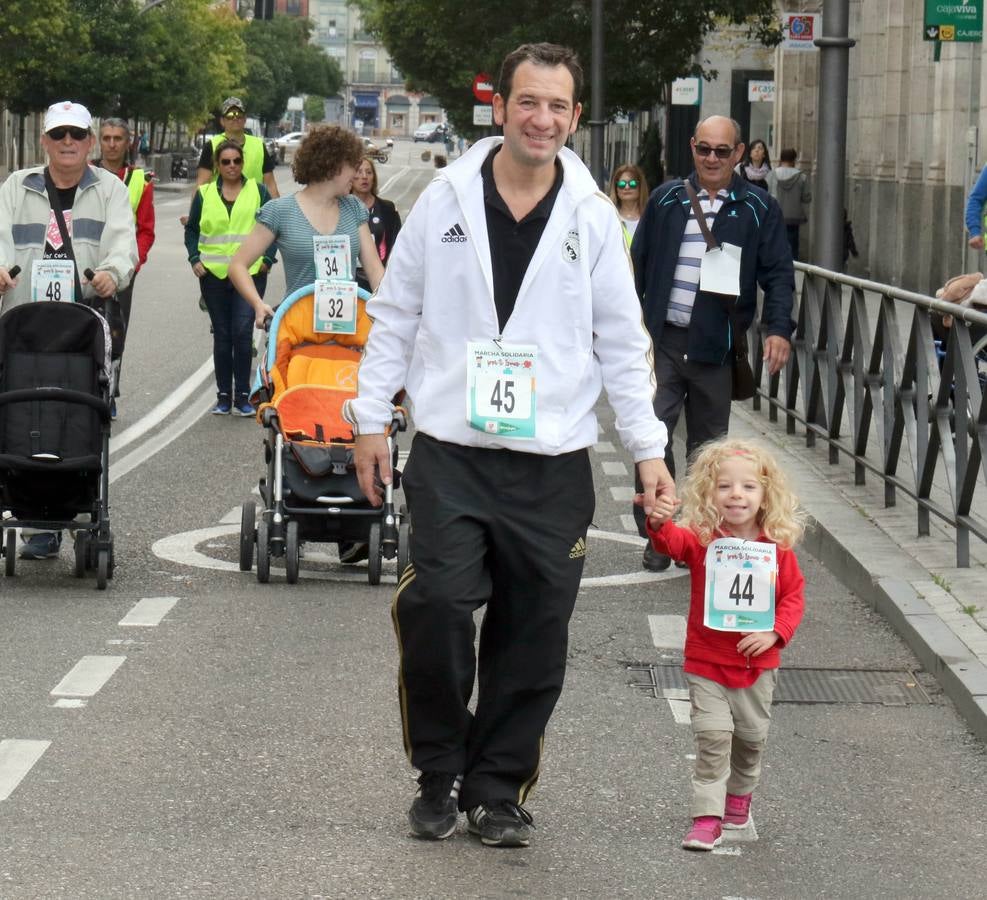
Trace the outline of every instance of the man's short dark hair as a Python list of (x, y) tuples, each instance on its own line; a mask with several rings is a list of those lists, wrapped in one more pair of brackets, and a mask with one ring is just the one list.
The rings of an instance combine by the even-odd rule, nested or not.
[(131, 131), (128, 122), (122, 118), (112, 117), (101, 119), (100, 128), (100, 134), (102, 134), (102, 128), (107, 127), (118, 128), (124, 130), (126, 137), (130, 139)]
[(782, 162), (794, 164), (797, 160), (798, 156), (796, 148), (786, 148), (781, 150), (779, 159)]
[(577, 103), (582, 92), (583, 72), (577, 55), (572, 49), (560, 45), (542, 42), (522, 45), (510, 53), (503, 61), (499, 78), (497, 91), (506, 103), (510, 95), (514, 74), (519, 65), (526, 62), (548, 67), (565, 66), (573, 78), (573, 104)]

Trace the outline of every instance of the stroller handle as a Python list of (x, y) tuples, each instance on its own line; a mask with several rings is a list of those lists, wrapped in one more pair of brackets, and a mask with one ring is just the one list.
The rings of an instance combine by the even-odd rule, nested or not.
[(21, 267), (19, 265), (15, 265), (7, 271), (10, 278), (15, 278), (19, 275), (21, 271)]
[(95, 273), (93, 269), (89, 268), (85, 268), (84, 273), (85, 277), (90, 281), (95, 277)]

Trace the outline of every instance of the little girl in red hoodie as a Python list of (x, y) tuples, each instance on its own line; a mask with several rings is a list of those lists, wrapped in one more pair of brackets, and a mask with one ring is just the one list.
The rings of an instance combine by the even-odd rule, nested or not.
[(688, 850), (711, 850), (722, 841), (722, 829), (742, 829), (750, 824), (751, 795), (758, 782), (768, 730), (781, 648), (791, 640), (804, 611), (804, 581), (793, 548), (804, 534), (804, 517), (782, 471), (769, 453), (750, 442), (726, 439), (705, 445), (692, 463), (683, 492), (681, 526), (670, 521), (678, 501), (659, 496), (646, 526), (655, 551), (687, 564), (691, 574), (691, 593), (685, 649), (684, 673), (689, 687), (692, 725), (697, 748), (693, 778), (692, 825), (681, 845)]

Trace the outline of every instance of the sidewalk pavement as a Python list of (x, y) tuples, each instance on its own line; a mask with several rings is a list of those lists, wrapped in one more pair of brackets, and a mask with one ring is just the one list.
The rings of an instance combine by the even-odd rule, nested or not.
[(899, 492), (896, 507), (885, 508), (883, 481), (868, 472), (866, 486), (855, 486), (852, 463), (843, 455), (835, 466), (828, 463), (828, 446), (820, 439), (814, 448), (806, 448), (804, 428), (794, 435), (786, 434), (783, 417), (776, 424), (768, 420), (767, 403), (756, 413), (749, 403), (735, 403), (731, 417), (730, 436), (759, 440), (775, 450), (811, 520), (804, 546), (852, 591), (881, 614), (910, 647), (926, 670), (935, 676), (975, 736), (987, 742), (987, 577), (987, 545), (970, 536), (970, 568), (955, 567), (955, 531), (932, 517), (929, 537), (917, 537), (916, 503)]

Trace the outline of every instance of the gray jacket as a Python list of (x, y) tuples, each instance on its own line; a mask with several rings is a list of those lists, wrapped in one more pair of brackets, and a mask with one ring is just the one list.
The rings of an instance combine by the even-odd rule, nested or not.
[(767, 181), (769, 193), (779, 202), (786, 225), (798, 225), (807, 221), (808, 217), (806, 208), (812, 198), (807, 176), (797, 167), (779, 166), (768, 173)]

